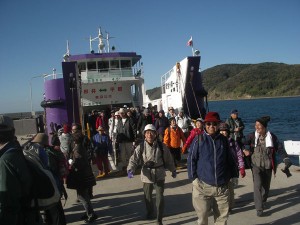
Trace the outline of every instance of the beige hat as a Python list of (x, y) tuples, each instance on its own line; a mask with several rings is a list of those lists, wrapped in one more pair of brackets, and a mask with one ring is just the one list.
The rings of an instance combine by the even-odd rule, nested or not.
[(123, 113), (126, 114), (126, 109), (122, 108), (119, 109), (119, 114)]
[(119, 112), (117, 110), (114, 114), (114, 116), (119, 116)]
[(38, 133), (31, 142), (34, 143), (38, 143), (44, 145), (49, 145), (49, 139), (47, 134), (43, 133)]

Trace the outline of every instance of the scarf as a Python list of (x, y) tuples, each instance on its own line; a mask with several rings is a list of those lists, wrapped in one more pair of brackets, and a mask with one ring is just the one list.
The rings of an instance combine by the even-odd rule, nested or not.
[[(272, 136), (270, 132), (268, 131), (266, 134), (265, 140), (266, 144), (266, 147), (271, 147), (275, 146), (273, 144)], [(259, 134), (256, 130), (255, 133), (255, 147), (257, 146), (257, 142), (259, 137)]]

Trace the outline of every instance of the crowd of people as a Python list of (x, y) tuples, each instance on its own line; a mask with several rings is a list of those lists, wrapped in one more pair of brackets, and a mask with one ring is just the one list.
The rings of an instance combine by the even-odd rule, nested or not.
[[(272, 172), (276, 173), (276, 166), (275, 153), (279, 153), (282, 157), (287, 169), (291, 166), (291, 162), (275, 134), (268, 130), (268, 123), (271, 117), (262, 117), (255, 120), (255, 131), (246, 137), (243, 132), (245, 126), (236, 109), (232, 110), (229, 117), (225, 122), (221, 121), (220, 116), (217, 112), (208, 112), (205, 117), (193, 120), (180, 108), (177, 115), (173, 107), (169, 108), (167, 113), (162, 110), (156, 112), (150, 107), (140, 110), (124, 107), (109, 112), (93, 110), (88, 117), (89, 136), (83, 130), (81, 124), (73, 124), (51, 125), (52, 131), (50, 137), (44, 133), (38, 133), (26, 148), (33, 148), (37, 151), (43, 165), (51, 171), (56, 179), (62, 198), (67, 198), (65, 187), (76, 190), (78, 200), (84, 208), (86, 212), (79, 218), (87, 223), (94, 222), (98, 217), (92, 206), (93, 188), (98, 178), (109, 176), (113, 167), (109, 161), (110, 157), (120, 174), (133, 178), (140, 167), (146, 210), (146, 219), (156, 218), (157, 224), (163, 224), (164, 206), (164, 190), (166, 170), (170, 170), (172, 178), (176, 178), (176, 170), (180, 167), (182, 154), (188, 154), (187, 161), (188, 176), (192, 181), (192, 203), (198, 217), (197, 223), (203, 225), (208, 223), (208, 216), (213, 213), (215, 225), (226, 224), (229, 214), (234, 207), (234, 187), (235, 179), (246, 176), (245, 168), (250, 168), (252, 172), (254, 185), (254, 199), (257, 216), (262, 216), (267, 200), (270, 187)], [(64, 225), (66, 222), (61, 201), (42, 213), (36, 208), (30, 208), (30, 191), (31, 183), (30, 174), (23, 156), (23, 149), (15, 138), (12, 120), (8, 117), (0, 115), (0, 168), (2, 176), (0, 180), (0, 218), (1, 224), (9, 225), (22, 224), (47, 224)], [(152, 197), (154, 187), (156, 191), (156, 217)], [(91, 164), (96, 164), (98, 172), (95, 178), (92, 169)]]

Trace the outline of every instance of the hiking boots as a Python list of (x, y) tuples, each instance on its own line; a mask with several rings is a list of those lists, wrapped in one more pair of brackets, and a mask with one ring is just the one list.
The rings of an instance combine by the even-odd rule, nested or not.
[(146, 220), (150, 220), (155, 219), (155, 215), (152, 213), (147, 213), (145, 217)]
[(84, 220), (88, 219), (88, 217), (86, 213), (84, 213), (80, 218), (80, 220)]
[(157, 220), (159, 221), (156, 221), (156, 225), (163, 225), (162, 221), (161, 220)]
[(263, 210), (257, 210), (257, 215), (258, 217), (262, 217), (263, 215)]
[(87, 217), (88, 218), (84, 219), (85, 223), (91, 223), (95, 221), (98, 217), (94, 212), (91, 216), (87, 216)]

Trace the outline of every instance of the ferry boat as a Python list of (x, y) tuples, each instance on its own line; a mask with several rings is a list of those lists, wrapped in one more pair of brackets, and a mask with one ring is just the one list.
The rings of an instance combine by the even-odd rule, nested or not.
[(203, 86), (202, 80), (202, 76), (200, 70), (200, 60), (201, 58), (200, 53), (197, 49), (193, 54), (194, 55), (185, 58), (181, 61), (176, 63), (170, 70), (161, 76), (161, 97), (157, 99), (152, 99), (148, 97), (150, 96), (145, 96), (144, 101), (144, 105), (146, 106), (149, 104), (158, 106), (158, 110), (162, 109), (166, 112), (168, 112), (169, 107), (173, 107), (175, 110), (183, 109), (184, 113), (193, 119), (204, 118), (207, 110), (208, 110), (207, 93)]
[[(109, 111), (115, 107), (122, 107), (126, 105), (129, 107), (141, 107), (143, 104), (144, 85), (142, 56), (134, 52), (117, 52), (114, 46), (110, 47), (110, 40), (111, 38), (107, 32), (105, 38), (100, 27), (96, 38), (90, 37), (90, 52), (86, 54), (71, 55), (68, 41), (67, 44), (67, 53), (63, 56), (62, 69), (62, 74), (57, 74), (55, 71), (51, 74), (44, 77), (44, 81), (45, 91), (44, 100), (41, 104), (45, 111), (46, 125), (48, 133), (50, 133), (54, 124), (73, 123), (81, 123), (85, 127), (85, 119), (88, 113), (93, 110), (105, 110)], [(97, 53), (93, 49), (93, 42), (98, 41)]]
[[(75, 123), (79, 123), (83, 125), (83, 129), (87, 131), (87, 114), (93, 110), (105, 110), (108, 114), (113, 109), (125, 106), (129, 107), (146, 107), (150, 104), (154, 107), (156, 104), (158, 110), (163, 109), (166, 113), (171, 106), (177, 110), (181, 109), (193, 119), (205, 116), (207, 108), (207, 93), (203, 87), (200, 69), (200, 52), (196, 50), (193, 55), (185, 58), (181, 61), (176, 63), (168, 72), (162, 75), (161, 80), (161, 98), (152, 100), (146, 95), (144, 83), (142, 56), (134, 52), (118, 52), (113, 45), (110, 49), (110, 38), (109, 33), (104, 37), (100, 27), (97, 36), (93, 39), (90, 35), (90, 48), (88, 54), (71, 55), (68, 41), (67, 43), (67, 53), (63, 56), (62, 69), (62, 74), (53, 73), (44, 77), (45, 93), (44, 100), (41, 104), (45, 112), (45, 122), (47, 133), (53, 132), (53, 126), (66, 123), (70, 124)], [(93, 42), (98, 42), (97, 53), (93, 49)]]

